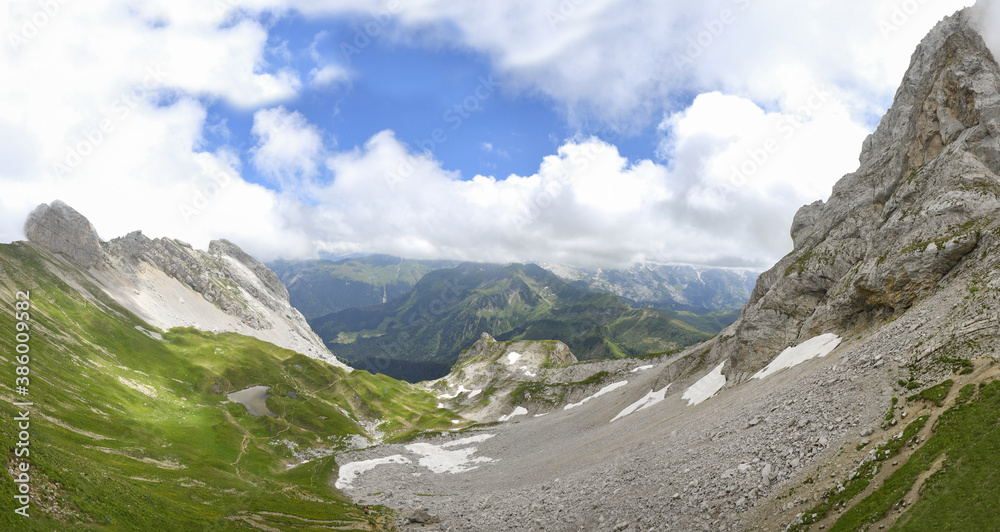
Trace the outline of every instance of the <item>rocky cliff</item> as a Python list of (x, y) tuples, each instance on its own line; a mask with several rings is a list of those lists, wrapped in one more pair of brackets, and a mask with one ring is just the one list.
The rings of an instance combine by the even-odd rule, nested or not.
[(58, 199), (50, 205), (42, 204), (33, 211), (26, 221), (24, 229), (30, 243), (75, 265), (86, 279), (102, 289), (122, 305), (150, 324), (163, 329), (184, 326), (215, 332), (235, 332), (251, 336), (344, 367), (313, 332), (301, 314), (290, 305), (288, 292), (275, 274), (264, 265), (230, 242), (223, 240), (211, 241), (208, 251), (200, 251), (183, 242), (166, 238), (150, 239), (137, 231), (108, 242), (102, 242), (92, 224), (82, 215)]
[[(823, 333), (851, 334), (874, 329), (893, 320), (919, 302), (949, 286), (964, 286), (975, 274), (972, 269), (991, 269), (1000, 228), (995, 217), (1000, 201), (1000, 67), (975, 28), (976, 12), (972, 7), (942, 21), (918, 46), (891, 108), (863, 145), (859, 170), (840, 179), (829, 200), (803, 207), (796, 215), (791, 230), (795, 249), (760, 277), (740, 319), (723, 332), (711, 356), (727, 360), (726, 372), (731, 384), (746, 379), (786, 347)], [(973, 254), (979, 260), (968, 268), (959, 268)]]

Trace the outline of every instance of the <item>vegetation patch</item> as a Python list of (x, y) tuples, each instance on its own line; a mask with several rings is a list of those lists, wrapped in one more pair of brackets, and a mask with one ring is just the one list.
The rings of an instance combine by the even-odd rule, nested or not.
[[(823, 501), (811, 509), (805, 512), (800, 522), (788, 527), (790, 531), (801, 532), (809, 529), (810, 525), (824, 519), (833, 509), (846, 506), (853, 499), (865, 491), (884, 462), (899, 454), (903, 446), (911, 442), (915, 436), (925, 425), (930, 416), (921, 416), (915, 420), (899, 435), (888, 442), (879, 446), (870, 453), (843, 485), (843, 489), (832, 489), (823, 495)], [(834, 529), (839, 530), (857, 530), (858, 526), (852, 527), (838, 528), (842, 521), (838, 521)], [(862, 515), (870, 517), (870, 513)]]
[(947, 395), (954, 383), (950, 378), (940, 383), (917, 394), (912, 395), (907, 398), (908, 401), (924, 400), (935, 404), (936, 406), (941, 407)]

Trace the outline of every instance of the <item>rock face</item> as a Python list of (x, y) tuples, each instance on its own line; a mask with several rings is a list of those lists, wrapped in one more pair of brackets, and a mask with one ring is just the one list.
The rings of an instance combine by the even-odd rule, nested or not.
[(230, 242), (223, 240), (212, 241), (207, 252), (193, 249), (189, 244), (166, 238), (150, 239), (137, 231), (103, 244), (93, 227), (85, 217), (61, 201), (54, 201), (51, 206), (42, 204), (32, 212), (25, 224), (25, 232), (30, 242), (40, 248), (64, 257), (76, 265), (110, 296), (150, 324), (165, 329), (180, 326), (188, 326), (215, 332), (235, 332), (248, 335), (344, 367), (328, 350), (307, 324), (304, 317), (290, 305), (288, 292), (277, 276), (264, 265)]
[[(518, 407), (524, 409), (522, 415), (538, 413), (540, 407), (550, 408), (562, 405), (550, 400), (541, 405), (537, 400), (542, 398), (540, 392), (547, 387), (540, 383), (562, 380), (564, 367), (579, 362), (566, 344), (556, 341), (533, 341), (499, 342), (484, 332), (479, 341), (461, 355), (448, 376), (425, 384), (442, 403), (467, 418), (479, 421), (494, 421), (508, 415)], [(519, 388), (535, 390), (539, 397), (522, 397), (513, 392)], [(528, 388), (523, 386), (537, 384)]]
[[(223, 240), (211, 241), (208, 253), (194, 250), (190, 245), (180, 241), (163, 238), (152, 240), (137, 231), (123, 237), (114, 239), (108, 243), (109, 254), (121, 265), (121, 269), (133, 273), (140, 271), (142, 262), (151, 265), (198, 293), (228, 314), (238, 318), (249, 327), (259, 330), (269, 329), (275, 326), (267, 318), (268, 311), (284, 311), (288, 305), (288, 292), (274, 273), (230, 242)], [(267, 310), (254, 308), (262, 304)]]
[(50, 205), (42, 203), (30, 213), (24, 225), (24, 232), (28, 240), (51, 252), (62, 255), (82, 268), (96, 268), (108, 264), (107, 258), (102, 248), (100, 239), (94, 227), (85, 217), (61, 201), (57, 200)]
[(995, 214), (1000, 206), (1000, 67), (974, 26), (977, 8), (969, 8), (941, 21), (916, 50), (893, 105), (876, 130), (864, 143), (858, 170), (838, 181), (829, 200), (805, 206), (796, 215), (791, 230), (795, 249), (770, 270), (761, 275), (740, 319), (723, 332), (711, 355), (717, 360), (728, 359), (726, 371), (731, 383), (740, 382), (765, 365), (784, 348), (825, 332), (844, 333), (871, 330), (894, 319), (935, 291), (957, 279), (956, 269), (972, 252), (990, 250), (998, 240)]

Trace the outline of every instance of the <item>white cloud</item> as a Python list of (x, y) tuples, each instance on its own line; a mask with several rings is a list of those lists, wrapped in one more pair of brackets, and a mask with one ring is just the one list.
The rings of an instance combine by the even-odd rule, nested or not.
[(348, 72), (341, 67), (333, 65), (328, 65), (321, 68), (314, 68), (309, 72), (310, 86), (315, 88), (332, 86), (350, 79)]
[(386, 8), (394, 3), (289, 0), (280, 4), (312, 13), (372, 12), (392, 18), (408, 30), (377, 38), (406, 39), (418, 34), (428, 45), (457, 44), (488, 54), (503, 77), (506, 90), (538, 91), (553, 98), (578, 123), (595, 120), (625, 131), (678, 95), (716, 90), (772, 105), (796, 98), (815, 87), (848, 91), (858, 105), (854, 112), (881, 114), (889, 104), (912, 51), (924, 34), (941, 18), (971, 4), (974, 0), (940, 0), (933, 2), (910, 0), (851, 0), (832, 4), (793, 1), (717, 0), (695, 3), (676, 0), (629, 2), (622, 0), (521, 0), (488, 3), (429, 0), (414, 3), (400, 2), (392, 12)]
[(284, 107), (261, 110), (255, 113), (252, 132), (258, 143), (253, 152), (252, 160), (256, 168), (282, 186), (283, 190), (290, 192), (317, 175), (317, 164), (324, 150), (321, 132), (300, 113), (287, 111)]
[[(230, 10), (194, 0), (130, 3), (97, 0), (68, 4), (5, 58), (9, 83), (0, 87), (0, 241), (20, 239), (23, 218), (37, 203), (63, 199), (89, 217), (106, 240), (141, 227), (150, 236), (172, 236), (204, 248), (210, 238), (230, 238), (261, 258), (309, 256), (319, 248), (338, 253), (361, 251), (480, 260), (611, 264), (640, 259), (767, 266), (789, 249), (788, 225), (798, 206), (825, 197), (838, 177), (854, 169), (863, 138), (892, 95), (916, 43), (938, 18), (972, 2), (939, 0), (899, 17), (892, 1), (823, 4), (716, 0), (702, 3), (605, 0), (485, 3), (436, 0), (401, 4), (390, 13), (384, 1), (245, 0)], [(337, 151), (329, 132), (278, 105), (302, 89), (299, 74), (264, 60), (280, 54), (254, 13), (298, 9), (307, 16), (373, 12), (372, 20), (395, 21), (382, 37), (467, 47), (490, 55), (508, 90), (542, 93), (578, 123), (594, 121), (625, 131), (644, 121), (660, 124), (662, 161), (627, 161), (612, 144), (584, 137), (566, 143), (530, 176), (476, 176), (468, 181), (383, 131), (356, 149)], [(226, 149), (204, 150), (205, 104), (198, 97), (255, 110), (253, 132), (258, 143), (251, 162), (280, 192), (244, 182), (238, 158)], [(346, 81), (350, 73), (336, 61), (315, 57), (307, 83), (321, 85)], [(11, 21), (17, 37), (36, 3), (12, 3)], [(691, 61), (676, 61), (705, 30), (711, 37)], [(670, 103), (679, 90), (700, 95), (683, 110)], [(711, 31), (727, 7), (733, 11), (716, 36)], [(995, 48), (1000, 30), (984, 30)], [(485, 152), (504, 155), (498, 146), (482, 146)]]

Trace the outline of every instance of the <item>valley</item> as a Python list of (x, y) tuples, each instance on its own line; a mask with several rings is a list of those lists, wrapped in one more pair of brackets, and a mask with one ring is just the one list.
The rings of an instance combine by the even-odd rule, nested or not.
[(790, 226), (791, 251), (765, 272), (643, 264), (613, 271), (548, 265), (406, 260), (381, 254), (333, 261), (276, 261), (267, 266), (228, 240), (211, 240), (204, 251), (174, 238), (149, 238), (137, 231), (104, 242), (88, 219), (61, 200), (39, 206), (26, 218), (23, 241), (0, 245), (0, 358), (9, 375), (0, 380), (0, 442), (8, 451), (6, 480), (0, 484), (0, 530), (517, 531), (1000, 530), (1000, 468), (1000, 218), (1000, 67), (980, 32), (981, 8), (970, 6), (940, 21), (916, 49), (891, 107), (861, 148), (858, 169), (839, 180), (828, 199), (801, 207)]

